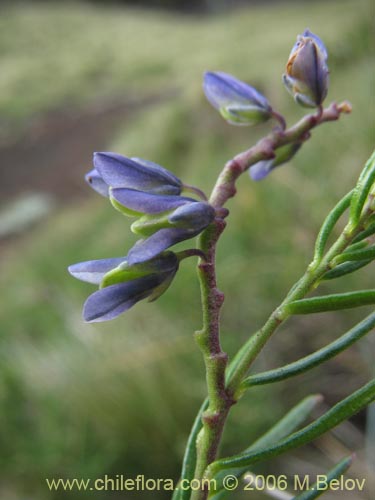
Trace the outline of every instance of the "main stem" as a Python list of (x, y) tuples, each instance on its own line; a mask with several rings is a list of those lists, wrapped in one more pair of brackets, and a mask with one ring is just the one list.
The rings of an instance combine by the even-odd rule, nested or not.
[[(196, 333), (196, 340), (204, 356), (209, 405), (207, 410), (202, 414), (202, 428), (197, 438), (197, 458), (194, 478), (201, 480), (208, 465), (215, 460), (229, 409), (235, 402), (235, 392), (253, 359), (282, 320), (278, 310), (272, 315), (264, 327), (245, 349), (241, 349), (239, 361), (230, 378), (230, 383), (226, 386), (225, 374), (228, 361), (227, 355), (222, 351), (220, 343), (220, 311), (225, 297), (217, 287), (215, 267), (216, 244), (226, 225), (224, 218), (217, 217), (214, 223), (205, 230), (200, 237), (198, 249), (206, 255), (206, 260), (201, 260), (198, 266), (198, 273), (200, 282), (203, 314), (203, 328)], [(337, 120), (341, 113), (350, 112), (350, 105), (345, 102), (339, 105), (334, 103), (320, 113), (306, 116), (290, 129), (275, 128), (269, 135), (262, 139), (253, 147), (235, 157), (226, 164), (217, 181), (209, 201), (217, 209), (217, 213), (226, 215), (224, 205), (236, 192), (235, 184), (238, 177), (253, 164), (263, 160), (273, 158), (278, 147), (288, 144), (305, 141), (309, 136), (309, 131), (323, 122)], [(309, 290), (313, 281), (308, 272), (300, 282), (298, 289), (293, 295), (294, 299)], [(191, 500), (206, 500), (209, 490), (202, 484), (201, 490), (191, 492)]]
[[(197, 439), (197, 459), (195, 473), (195, 478), (201, 479), (208, 465), (215, 459), (228, 412), (233, 402), (225, 387), (225, 375), (228, 359), (227, 354), (222, 351), (220, 343), (220, 312), (224, 299), (224, 294), (217, 288), (215, 268), (215, 254), (216, 244), (226, 224), (223, 219), (218, 218), (201, 236), (199, 242), (199, 248), (206, 256), (206, 260), (199, 263), (198, 272), (200, 281), (203, 312), (203, 328), (195, 333), (196, 340), (203, 353), (205, 363), (209, 405), (202, 417), (202, 428)], [(204, 487), (199, 491), (192, 492), (191, 500), (202, 500), (206, 498), (208, 492)]]

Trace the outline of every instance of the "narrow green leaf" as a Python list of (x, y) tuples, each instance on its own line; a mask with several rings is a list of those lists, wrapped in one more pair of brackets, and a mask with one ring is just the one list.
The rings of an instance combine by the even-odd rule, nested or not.
[(321, 394), (315, 394), (306, 397), (294, 407), (278, 422), (266, 433), (244, 451), (248, 451), (260, 449), (270, 445), (282, 439), (287, 436), (302, 424), (308, 417), (317, 405), (322, 402), (323, 398)]
[[(188, 484), (194, 477), (196, 461), (196, 442), (198, 434), (202, 427), (202, 420), (201, 420), (203, 412), (208, 408), (208, 399), (205, 399), (200, 408), (193, 424), (187, 443), (183, 460), (181, 475), (181, 480), (186, 480), (185, 484)], [(183, 490), (178, 488), (174, 492), (172, 500), (190, 500), (191, 490)]]
[(365, 230), (361, 232), (353, 239), (353, 243), (356, 243), (363, 240), (364, 239), (375, 234), (375, 222), (371, 221), (370, 223)]
[(375, 328), (375, 311), (362, 321), (344, 334), (336, 340), (317, 351), (303, 358), (282, 367), (257, 374), (251, 375), (242, 382), (241, 388), (246, 389), (252, 386), (267, 384), (287, 379), (305, 372), (315, 367), (332, 358), (353, 344)]
[(361, 215), (364, 206), (369, 193), (375, 181), (375, 150), (367, 162), (359, 178), (356, 186), (354, 190), (350, 206), (350, 220), (353, 226), (357, 225)]
[[(352, 455), (343, 459), (333, 468), (328, 471), (324, 476), (328, 486), (327, 489), (330, 489), (329, 485), (331, 481), (339, 477), (349, 468), (353, 461), (353, 455)], [(310, 489), (296, 496), (295, 496), (293, 500), (312, 500), (317, 498), (323, 494), (328, 490), (320, 489), (320, 484), (315, 483)]]
[(375, 257), (375, 245), (367, 248), (360, 250), (348, 252), (343, 253), (337, 256), (334, 260), (334, 264), (338, 264), (349, 261), (359, 261), (368, 260), (372, 261)]
[(314, 264), (318, 264), (321, 260), (324, 254), (325, 246), (330, 235), (337, 222), (341, 216), (350, 205), (353, 192), (352, 190), (342, 198), (328, 215), (324, 221), (322, 225), (316, 240), (315, 247), (313, 262)]
[(369, 243), (368, 241), (364, 240), (363, 240), (352, 244), (346, 248), (343, 252), (344, 253), (349, 253), (354, 251), (361, 250), (364, 248), (368, 247)]
[(372, 260), (365, 260), (361, 261), (352, 261), (346, 262), (337, 266), (329, 271), (323, 275), (322, 280), (329, 280), (338, 278), (356, 271), (372, 262)]
[(317, 438), (342, 422), (346, 420), (373, 401), (375, 400), (375, 378), (373, 380), (337, 404), (323, 415), (312, 423), (275, 444), (265, 449), (246, 452), (230, 457), (218, 460), (214, 462), (207, 468), (205, 476), (209, 478), (215, 477), (217, 473), (223, 470), (229, 470), (239, 467), (246, 467), (256, 463), (276, 457), (290, 450), (301, 446)]
[(375, 290), (363, 290), (361, 291), (349, 292), (345, 293), (316, 297), (294, 301), (286, 305), (285, 309), (288, 314), (309, 314), (337, 310), (339, 310), (375, 304)]
[[(300, 426), (308, 417), (312, 411), (322, 400), (322, 396), (318, 394), (319, 395), (312, 395), (305, 398), (294, 407), (278, 422), (268, 431), (244, 451), (248, 452), (263, 448), (277, 442), (287, 436)], [(217, 482), (218, 488), (217, 492), (212, 491), (209, 496), (209, 500), (218, 500), (225, 497), (229, 492), (223, 489), (223, 480), (226, 476), (226, 472), (220, 472), (215, 478)], [(248, 467), (239, 467), (241, 468), (232, 469), (231, 474), (239, 478), (248, 471)]]

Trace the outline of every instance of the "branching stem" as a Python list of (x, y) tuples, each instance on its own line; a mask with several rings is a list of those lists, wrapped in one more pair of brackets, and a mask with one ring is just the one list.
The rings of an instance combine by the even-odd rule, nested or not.
[[(283, 307), (284, 303), (274, 311), (262, 329), (253, 336), (241, 350), (239, 355), (232, 363), (231, 374), (228, 385), (225, 378), (228, 358), (221, 348), (220, 339), (220, 311), (225, 297), (217, 287), (215, 267), (216, 245), (226, 225), (224, 218), (217, 217), (214, 223), (201, 234), (198, 248), (207, 257), (207, 261), (201, 261), (198, 266), (198, 272), (201, 290), (203, 314), (203, 328), (196, 333), (196, 340), (204, 356), (209, 405), (202, 417), (202, 428), (197, 437), (197, 456), (195, 474), (196, 479), (201, 480), (207, 467), (216, 459), (221, 437), (230, 407), (234, 404), (238, 395), (236, 391), (247, 372), (249, 367), (268, 339), (286, 317)], [(306, 116), (287, 130), (283, 123), (250, 149), (239, 154), (227, 163), (219, 176), (209, 201), (219, 214), (224, 205), (236, 192), (236, 179), (252, 165), (262, 160), (274, 158), (276, 149), (287, 144), (305, 141), (310, 135), (311, 130), (322, 123), (337, 120), (341, 114), (350, 112), (351, 108), (349, 103), (345, 102), (339, 105), (333, 103), (327, 108)], [(302, 297), (308, 292), (319, 277), (325, 272), (330, 258), (348, 246), (348, 239), (343, 236), (336, 243), (318, 269), (309, 268), (294, 290), (286, 297), (288, 302)], [(191, 492), (191, 500), (205, 500), (209, 493), (203, 486), (201, 490)]]

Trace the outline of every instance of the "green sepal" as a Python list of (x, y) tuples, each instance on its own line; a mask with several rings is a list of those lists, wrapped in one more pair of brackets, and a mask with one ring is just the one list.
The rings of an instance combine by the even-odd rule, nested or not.
[(289, 161), (294, 157), (296, 153), (300, 148), (302, 144), (297, 142), (289, 144), (280, 147), (276, 149), (275, 153), (275, 157), (272, 160), (272, 166), (275, 167), (285, 163)]
[(137, 219), (131, 226), (131, 231), (134, 233), (143, 237), (149, 237), (157, 231), (161, 229), (171, 227), (168, 217), (174, 210), (153, 215), (149, 214), (146, 214)]
[(150, 272), (145, 263), (136, 264), (131, 266), (130, 267), (126, 261), (116, 268), (106, 273), (100, 285), (100, 289), (112, 285), (122, 283), (145, 276), (150, 274)]
[(256, 106), (246, 105), (232, 105), (228, 106), (224, 106), (220, 108), (220, 112), (224, 119), (233, 124), (240, 125), (255, 125), (267, 121), (271, 116), (270, 112), (261, 108)]
[[(330, 490), (329, 483), (334, 479), (336, 479), (344, 473), (351, 465), (353, 461), (353, 455), (352, 455), (343, 459), (333, 468), (328, 471), (324, 476), (325, 480), (327, 482), (328, 488), (326, 489)], [(310, 489), (294, 497), (293, 500), (313, 500), (317, 498), (323, 494), (327, 490), (320, 487), (318, 483), (315, 483)]]
[[(125, 261), (116, 268), (106, 273), (100, 285), (100, 288), (120, 283), (122, 283), (148, 275), (157, 274), (164, 272), (166, 276), (166, 282), (170, 283), (169, 276), (173, 279), (175, 273), (178, 267), (178, 260), (176, 256), (173, 252), (166, 251), (147, 261), (130, 265)], [(165, 268), (165, 260), (166, 258), (170, 260), (170, 267)], [(150, 297), (152, 297), (159, 288), (158, 286)]]

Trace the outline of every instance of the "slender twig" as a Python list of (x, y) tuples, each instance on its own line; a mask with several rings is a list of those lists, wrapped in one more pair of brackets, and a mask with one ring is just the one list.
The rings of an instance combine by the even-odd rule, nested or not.
[[(229, 384), (225, 385), (225, 375), (228, 359), (226, 354), (222, 351), (220, 343), (220, 312), (225, 296), (217, 288), (215, 268), (215, 259), (216, 245), (225, 227), (224, 218), (217, 217), (214, 223), (203, 232), (199, 240), (199, 248), (207, 257), (207, 261), (199, 263), (198, 272), (201, 289), (203, 316), (203, 327), (195, 336), (205, 360), (209, 407), (202, 415), (202, 428), (197, 437), (197, 454), (195, 476), (198, 480), (202, 478), (207, 466), (215, 460), (227, 416), (230, 408), (235, 402), (236, 390), (246, 373), (251, 362), (259, 352), (266, 341), (284, 319), (278, 309), (274, 312), (261, 331), (254, 336), (244, 350), (241, 349), (242, 357), (238, 358), (238, 364), (234, 366)], [(220, 214), (220, 209), (236, 192), (236, 180), (252, 165), (260, 161), (274, 157), (276, 149), (284, 145), (304, 141), (310, 136), (310, 130), (322, 123), (338, 119), (341, 113), (350, 113), (350, 104), (345, 102), (339, 105), (333, 103), (327, 108), (306, 116), (289, 129), (284, 130), (284, 124), (280, 119), (281, 127), (277, 127), (250, 149), (236, 156), (227, 163), (219, 176), (208, 202), (216, 208), (216, 213)], [(311, 268), (302, 279), (291, 296), (291, 300), (295, 300), (305, 295), (315, 281)], [(202, 490), (191, 492), (191, 500), (205, 500), (209, 493), (202, 485)], [(347, 244), (347, 240), (339, 243), (337, 248), (344, 249)]]
[(349, 103), (345, 101), (340, 104), (334, 103), (320, 112), (303, 117), (299, 122), (285, 131), (278, 129), (274, 130), (251, 148), (237, 155), (227, 163), (219, 176), (210, 198), (210, 203), (216, 207), (222, 207), (236, 192), (235, 183), (239, 176), (251, 166), (260, 161), (273, 158), (277, 148), (287, 144), (304, 141), (309, 135), (310, 130), (323, 123), (333, 121), (338, 119), (342, 113), (350, 113), (351, 107)]

